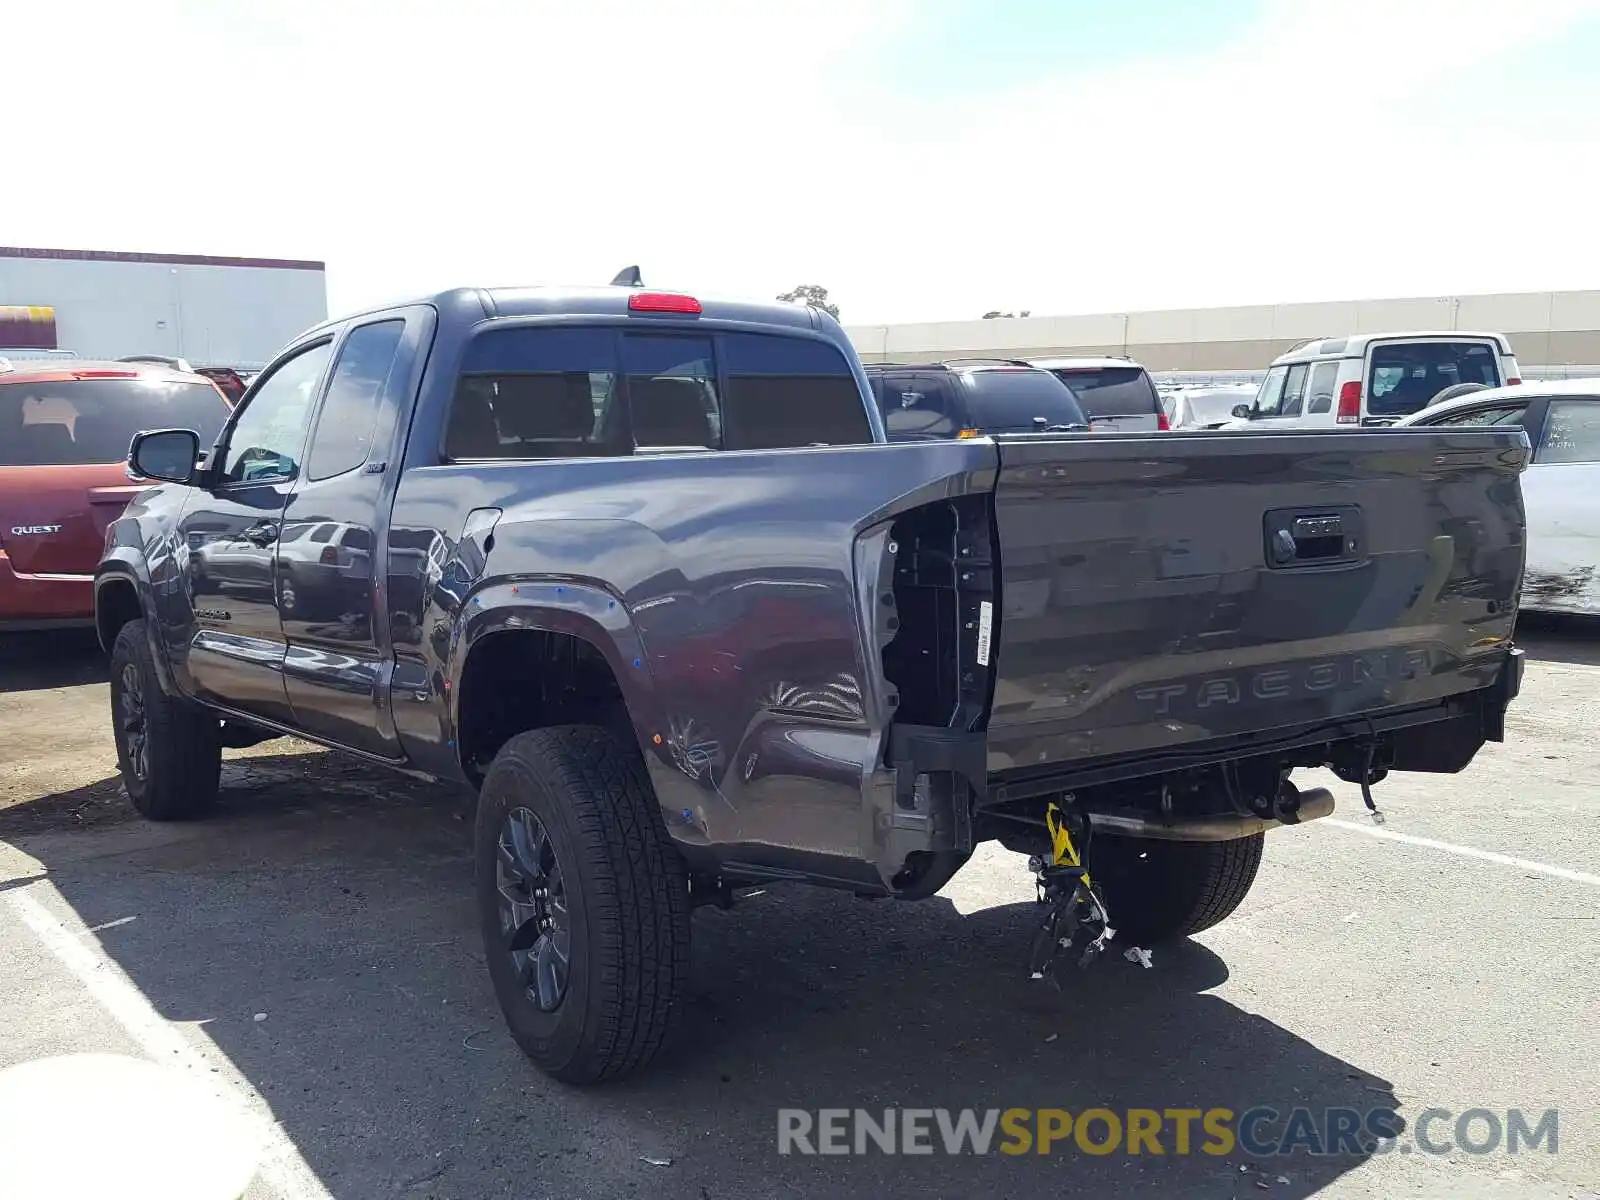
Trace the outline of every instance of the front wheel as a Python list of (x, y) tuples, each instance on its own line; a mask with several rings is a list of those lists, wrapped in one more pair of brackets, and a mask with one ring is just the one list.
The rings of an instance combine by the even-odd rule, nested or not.
[(215, 804), (219, 789), (221, 749), (219, 722), (201, 709), (163, 692), (155, 666), (145, 621), (135, 620), (123, 625), (113, 645), (110, 664), (110, 687), (114, 737), (122, 780), (135, 809), (148, 819), (159, 821), (191, 819), (206, 814)]
[(1092, 878), (1103, 891), (1111, 925), (1128, 944), (1148, 944), (1198, 933), (1225, 920), (1244, 900), (1256, 877), (1265, 843), (1264, 832), (1223, 842), (1187, 842), (1100, 835), (1092, 840), (1087, 858)]
[(479, 796), (475, 828), (476, 889), (487, 964), (498, 1001), (518, 1046), (544, 1071), (566, 1082), (585, 1083), (622, 1076), (644, 1066), (666, 1041), (687, 976), (689, 957), (689, 904), (685, 866), (663, 825), (642, 757), (632, 743), (599, 726), (566, 726), (525, 732), (509, 740), (492, 763)]

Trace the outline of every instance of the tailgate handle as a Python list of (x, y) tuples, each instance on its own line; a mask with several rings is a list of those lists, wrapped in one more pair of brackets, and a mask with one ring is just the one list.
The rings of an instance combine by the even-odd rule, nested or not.
[(1278, 567), (1319, 564), (1353, 560), (1360, 555), (1363, 539), (1359, 512), (1352, 506), (1341, 506), (1341, 510), (1306, 513), (1278, 511), (1266, 514), (1268, 559), (1271, 565)]

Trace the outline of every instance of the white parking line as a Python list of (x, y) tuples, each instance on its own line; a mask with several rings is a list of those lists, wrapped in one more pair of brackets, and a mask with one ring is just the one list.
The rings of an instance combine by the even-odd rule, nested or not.
[(1512, 856), (1390, 830), (1386, 828), (1328, 817), (1315, 822), (1316, 826), (1330, 826), (1380, 839), (1442, 851), (1456, 855), (1541, 874), (1574, 882), (1600, 887), (1600, 876), (1576, 870)]
[(332, 1196), (267, 1109), (266, 1103), (222, 1053), (207, 1054), (162, 1016), (110, 958), (82, 924), (62, 921), (29, 892), (33, 886), (16, 888), (1, 896), (39, 940), (77, 979), (144, 1052), (157, 1063), (177, 1066), (204, 1080), (215, 1081), (259, 1123), (263, 1147), (257, 1177), (285, 1200), (332, 1200)]

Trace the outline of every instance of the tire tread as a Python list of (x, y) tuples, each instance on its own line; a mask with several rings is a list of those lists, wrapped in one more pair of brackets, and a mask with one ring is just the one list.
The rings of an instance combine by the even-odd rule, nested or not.
[(594, 1082), (630, 1074), (649, 1062), (670, 1037), (689, 969), (689, 906), (685, 865), (666, 832), (642, 756), (611, 731), (597, 726), (559, 726), (523, 732), (503, 746), (495, 764), (513, 758), (522, 769), (542, 780), (565, 805), (578, 834), (573, 851), (584, 858), (583, 878), (591, 882), (586, 898), (596, 972), (591, 979), (596, 1034), (570, 1062), (551, 1071), (568, 1082)]
[(131, 661), (139, 671), (145, 710), (149, 778), (141, 785), (134, 777), (118, 746), (118, 762), (130, 800), (139, 813), (151, 821), (193, 820), (210, 812), (217, 802), (220, 779), (221, 750), (218, 720), (182, 699), (170, 696), (162, 689), (151, 650), (146, 622), (138, 618), (123, 625), (113, 644), (111, 659), (113, 722), (117, 721), (115, 690), (123, 665)]
[(1134, 943), (1155, 942), (1197, 934), (1222, 922), (1238, 908), (1254, 883), (1262, 857), (1265, 835), (1260, 833), (1224, 842), (1179, 842), (1120, 837), (1096, 839), (1089, 852), (1091, 870), (1107, 890), (1106, 898), (1112, 926)]
[(1252, 886), (1260, 864), (1264, 847), (1264, 834), (1209, 844), (1214, 851), (1204, 857), (1201, 877), (1194, 905), (1178, 929), (1179, 935), (1185, 936), (1209, 929), (1227, 918), (1242, 902)]

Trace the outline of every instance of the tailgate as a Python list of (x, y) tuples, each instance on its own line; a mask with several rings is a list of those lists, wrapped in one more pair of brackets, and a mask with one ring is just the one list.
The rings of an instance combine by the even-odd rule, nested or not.
[(122, 465), (0, 467), (0, 542), (14, 571), (24, 575), (92, 575), (101, 555), (106, 527), (117, 518), (131, 499), (149, 485), (131, 483)]
[(1512, 630), (1524, 551), (1524, 517), (1518, 477), (1529, 454), (1521, 431), (1404, 430), (1195, 434), (1183, 437), (998, 438), (1000, 462), (995, 501), (1002, 583), (987, 762), (991, 771), (1090, 757), (1142, 753), (1187, 743), (1309, 724), (1431, 701), (1492, 683)]

